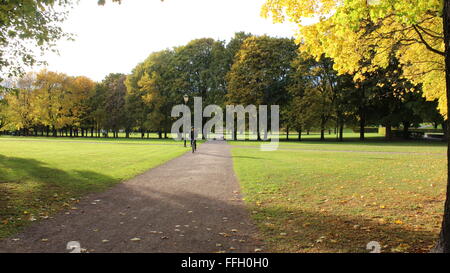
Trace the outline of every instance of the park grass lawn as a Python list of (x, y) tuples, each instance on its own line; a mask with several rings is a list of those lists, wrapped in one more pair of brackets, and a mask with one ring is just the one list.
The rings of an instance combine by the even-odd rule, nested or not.
[(170, 145), (168, 144), (178, 145), (181, 143), (172, 139), (168, 139), (150, 138), (151, 139), (134, 137), (128, 138), (123, 137), (119, 138), (111, 138), (113, 137), (105, 138), (101, 138), (79, 137), (44, 137), (40, 136), (34, 137), (6, 136), (0, 136), (0, 141), (28, 141), (45, 142), (43, 141), (50, 142), (93, 142), (98, 143), (96, 142), (107, 143), (114, 143), (145, 144), (159, 144)]
[[(410, 153), (446, 153), (446, 143), (438, 141), (434, 142), (426, 141), (389, 142), (382, 140), (370, 140), (362, 142), (358, 140), (346, 141), (341, 143), (334, 140), (330, 140), (322, 142), (318, 140), (305, 140), (301, 142), (290, 141), (290, 142), (283, 141), (279, 142), (279, 148), (284, 150), (325, 151), (323, 150), (334, 151), (368, 152), (381, 153), (389, 152)], [(253, 141), (230, 141), (229, 144), (236, 146), (242, 146), (256, 147), (260, 146), (263, 142)]]
[[(253, 218), (257, 224), (268, 247), (267, 251), (282, 252), (367, 252), (366, 247), (369, 242), (376, 241), (382, 244), (382, 252), (427, 252), (435, 243), (440, 229), (446, 185), (446, 149), (443, 144), (406, 142), (381, 144), (345, 143), (314, 144), (316, 151), (298, 150), (279, 150), (275, 152), (262, 152), (256, 148), (235, 146), (232, 150), (235, 170), (240, 181), (243, 193)], [(381, 152), (404, 150), (414, 152), (433, 151), (437, 154), (369, 153), (365, 149)], [(302, 147), (313, 144), (288, 144), (294, 147)], [(334, 151), (355, 149), (359, 152), (336, 152)]]
[[(131, 178), (149, 169), (164, 163), (190, 150), (180, 145), (134, 145), (100, 144), (84, 143), (80, 140), (75, 143), (69, 142), (39, 142), (22, 138), (15, 142), (12, 138), (1, 137), (0, 142), (0, 238), (4, 238), (13, 234), (23, 227), (35, 220), (45, 219), (61, 209), (71, 209), (80, 197), (88, 193), (102, 191), (120, 182)], [(84, 141), (92, 141), (88, 139)]]

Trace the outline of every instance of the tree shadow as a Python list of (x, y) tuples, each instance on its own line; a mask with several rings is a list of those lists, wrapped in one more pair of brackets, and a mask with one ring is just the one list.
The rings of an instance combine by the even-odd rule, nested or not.
[[(50, 219), (36, 222), (26, 228), (20, 233), (0, 241), (0, 252), (31, 252), (35, 253), (48, 252), (68, 252), (66, 246), (69, 241), (77, 241), (90, 252), (111, 253), (209, 253), (222, 251), (251, 253), (257, 248), (262, 248), (262, 243), (242, 201), (229, 199), (234, 195), (230, 190), (224, 197), (222, 192), (212, 193), (205, 187), (199, 187), (196, 182), (185, 186), (174, 184), (168, 187), (162, 183), (152, 185), (148, 182), (135, 184), (141, 178), (137, 177), (103, 192), (86, 195), (76, 206), (76, 210), (65, 209)], [(131, 242), (131, 238), (139, 238), (139, 242)], [(103, 242), (107, 238), (107, 243)]]
[(8, 234), (19, 228), (26, 226), (30, 221), (31, 217), (37, 217), (54, 213), (64, 207), (69, 207), (73, 200), (88, 192), (101, 191), (118, 182), (118, 180), (103, 174), (84, 170), (74, 170), (70, 172), (55, 168), (48, 167), (47, 163), (33, 159), (15, 157), (11, 157), (0, 155), (0, 238)]
[[(367, 244), (373, 241), (377, 242), (382, 246), (381, 252), (428, 252), (436, 241), (438, 234), (424, 230), (416, 230), (407, 227), (403, 224), (383, 223), (363, 217), (343, 215), (334, 215), (330, 213), (317, 211), (313, 212), (299, 209), (286, 210), (271, 207), (257, 208), (259, 212), (255, 218), (268, 243), (278, 252), (297, 252), (368, 253)], [(288, 236), (281, 236), (284, 232)]]
[[(72, 197), (91, 191), (101, 190), (116, 182), (113, 178), (93, 172), (80, 170), (71, 173), (48, 167), (45, 163), (32, 159), (0, 156), (0, 219), (17, 219), (5, 225), (0, 222), (0, 235), (14, 235), (18, 240), (6, 239), (0, 242), (0, 252), (67, 252), (66, 245), (68, 241), (80, 241), (83, 248), (97, 252), (206, 252), (229, 251), (232, 246), (236, 252), (252, 252), (260, 245), (259, 241), (262, 237), (267, 246), (263, 251), (290, 252), (367, 252), (366, 247), (369, 242), (376, 241), (382, 245), (382, 252), (427, 252), (435, 241), (437, 234), (422, 230), (414, 230), (404, 225), (390, 223), (382, 224), (373, 219), (358, 216), (338, 215), (329, 212), (309, 211), (294, 206), (287, 208), (269, 204), (262, 207), (250, 205), (246, 207), (233, 192), (235, 188), (224, 185), (221, 179), (208, 181), (208, 187), (201, 181), (181, 178), (172, 184), (161, 180), (167, 173), (155, 177), (159, 172), (147, 173), (102, 192), (87, 195), (78, 203), (69, 201)], [(12, 188), (28, 181), (34, 180), (38, 186), (18, 192)], [(29, 214), (23, 214), (24, 209), (34, 213), (38, 221), (30, 223)], [(258, 233), (249, 219), (249, 211), (258, 211), (251, 215), (259, 228)], [(38, 218), (47, 214), (55, 217), (47, 220)], [(140, 242), (130, 242), (130, 238), (139, 238)], [(23, 233), (16, 234), (18, 228), (25, 228)]]

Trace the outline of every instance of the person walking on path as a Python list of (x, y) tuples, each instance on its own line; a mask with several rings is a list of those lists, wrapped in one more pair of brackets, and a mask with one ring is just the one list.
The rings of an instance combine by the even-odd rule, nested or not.
[(191, 140), (192, 153), (194, 153), (196, 150), (197, 146), (197, 142), (196, 142), (198, 135), (198, 134), (197, 130), (193, 127), (191, 128), (191, 132), (190, 136)]

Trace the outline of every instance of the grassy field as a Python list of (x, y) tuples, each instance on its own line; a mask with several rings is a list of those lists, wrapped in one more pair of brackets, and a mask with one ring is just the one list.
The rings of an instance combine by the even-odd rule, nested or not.
[[(334, 141), (327, 141), (323, 142), (316, 140), (307, 140), (300, 142), (279, 142), (279, 148), (282, 150), (297, 151), (295, 150), (309, 151), (311, 152), (316, 151), (321, 152), (325, 150), (330, 151), (345, 151), (349, 152), (354, 151), (361, 151), (377, 153), (393, 152), (406, 153), (446, 153), (446, 147), (444, 143), (438, 141), (434, 142), (417, 141), (401, 142), (389, 142), (382, 140), (374, 139), (363, 142), (356, 140), (347, 140), (341, 143)], [(251, 141), (234, 141), (229, 143), (232, 145), (243, 147), (259, 147), (263, 142)]]
[(281, 252), (367, 252), (366, 245), (372, 241), (378, 241), (382, 246), (382, 252), (427, 252), (434, 244), (438, 235), (442, 216), (446, 181), (446, 146), (442, 143), (408, 142), (389, 143), (377, 141), (364, 143), (354, 141), (343, 143), (326, 142), (282, 143), (279, 150), (275, 152), (260, 152), (255, 142), (235, 142), (232, 151), (234, 162), (234, 167), (242, 186), (245, 198), (254, 219), (262, 232), (270, 251)]
[(143, 138), (145, 139), (137, 138), (123, 138), (125, 137), (117, 138), (111, 138), (113, 137), (105, 138), (101, 138), (79, 137), (44, 137), (40, 136), (34, 137), (4, 136), (0, 136), (0, 140), (5, 141), (37, 141), (41, 142), (45, 141), (50, 142), (91, 142), (114, 143), (123, 143), (146, 144), (171, 144), (178, 145), (177, 141), (171, 139), (167, 139), (149, 138), (151, 139)]
[[(47, 218), (62, 208), (70, 209), (79, 197), (87, 193), (105, 190), (109, 187), (124, 180), (131, 178), (151, 168), (161, 164), (186, 152), (190, 148), (183, 148), (182, 144), (171, 141), (144, 141), (132, 140), (134, 143), (129, 143), (125, 140), (120, 140), (122, 145), (107, 142), (116, 142), (115, 140), (65, 139), (61, 138), (53, 139), (0, 137), (0, 238), (11, 235), (19, 229), (36, 220)], [(150, 143), (163, 145), (146, 145)]]

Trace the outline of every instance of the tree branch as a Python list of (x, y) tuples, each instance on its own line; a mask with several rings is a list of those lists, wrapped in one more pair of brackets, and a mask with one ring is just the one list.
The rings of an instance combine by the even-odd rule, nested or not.
[(419, 30), (416, 25), (413, 25), (414, 30), (415, 30), (419, 37), (421, 41), (426, 47), (429, 50), (434, 53), (438, 54), (442, 56), (446, 56), (445, 52), (443, 52), (432, 47), (424, 38), (422, 34)]

